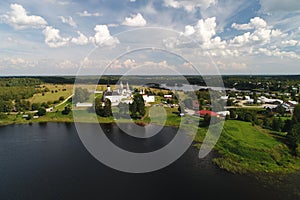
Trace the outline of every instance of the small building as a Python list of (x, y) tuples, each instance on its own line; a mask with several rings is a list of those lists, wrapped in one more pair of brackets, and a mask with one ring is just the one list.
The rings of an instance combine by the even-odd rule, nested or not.
[(268, 105), (264, 106), (265, 109), (269, 109), (272, 110), (277, 108), (279, 106), (277, 105)]
[[(254, 99), (249, 99), (245, 102), (248, 104), (254, 104)], [(257, 104), (261, 104), (263, 102), (261, 100), (257, 100)]]
[(223, 100), (228, 100), (229, 96), (221, 96), (220, 98)]
[(30, 116), (26, 114), (25, 114), (21, 116), (23, 117), (21, 118), (28, 118)]
[(245, 98), (244, 96), (245, 100), (250, 100), (251, 99), (250, 96), (245, 96)]
[(205, 117), (203, 116), (208, 115), (211, 117), (220, 117), (218, 116), (220, 115), (215, 112), (207, 110), (202, 110), (198, 111), (194, 111), (196, 112), (193, 114), (201, 117)]
[(78, 102), (77, 104), (76, 102), (76, 107), (81, 108), (87, 107), (91, 107), (94, 105), (91, 103), (86, 102), (82, 103)]
[(155, 95), (151, 94), (143, 94), (143, 98), (146, 104), (147, 103), (151, 103), (155, 102)]
[(166, 95), (165, 93), (164, 98), (169, 99), (170, 99), (174, 96), (167, 94)]
[(292, 107), (295, 107), (298, 103), (299, 102), (289, 100), (288, 102), (285, 102)]
[(49, 107), (51, 108), (47, 108), (46, 111), (47, 112), (53, 112), (53, 107)]
[(272, 104), (279, 105), (283, 103), (283, 101), (279, 99), (270, 99), (263, 96), (259, 97), (259, 98), (263, 103), (268, 104)]
[(230, 111), (218, 111), (220, 112), (216, 112), (219, 116), (226, 117), (228, 115), (230, 115)]

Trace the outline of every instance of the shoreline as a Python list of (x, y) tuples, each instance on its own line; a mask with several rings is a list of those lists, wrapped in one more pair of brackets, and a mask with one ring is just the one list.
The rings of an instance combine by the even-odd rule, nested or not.
[[(278, 177), (281, 176), (286, 176), (292, 174), (296, 174), (300, 172), (300, 168), (299, 164), (300, 164), (299, 158), (295, 157), (291, 157), (294, 166), (277, 166), (286, 169), (281, 171), (281, 168), (269, 168), (271, 169), (265, 168), (256, 168), (255, 163), (253, 163), (249, 160), (248, 166), (243, 166), (236, 160), (230, 157), (230, 153), (227, 153), (221, 150), (225, 147), (221, 147), (217, 144), (213, 150), (219, 155), (214, 157), (210, 160), (215, 165), (221, 170), (224, 170), (231, 174), (252, 175), (258, 177), (262, 177), (266, 175), (270, 175)], [(67, 115), (63, 118), (54, 118), (38, 119), (24, 120), (26, 119), (15, 121), (0, 121), (0, 126), (2, 127), (12, 125), (27, 125), (47, 123), (74, 123), (73, 116)], [(198, 150), (200, 149), (202, 142), (200, 141), (204, 138), (199, 139), (198, 134), (206, 134), (206, 129), (199, 127), (197, 137), (195, 137), (192, 146)], [(100, 119), (99, 124), (117, 124), (113, 118), (107, 118), (104, 120)], [(139, 125), (143, 126), (148, 124), (148, 123), (140, 121), (125, 120), (117, 123), (130, 123), (134, 122)], [(165, 125), (157, 124), (158, 125), (178, 128), (178, 125), (169, 123)], [(97, 124), (94, 122), (90, 122), (86, 121), (78, 123), (84, 123)], [(250, 167), (252, 163), (255, 166)]]

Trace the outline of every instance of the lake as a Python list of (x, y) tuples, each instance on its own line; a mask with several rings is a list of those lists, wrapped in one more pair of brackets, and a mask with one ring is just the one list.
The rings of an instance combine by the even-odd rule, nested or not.
[[(12, 125), (0, 127), (0, 196), (1, 200), (12, 199), (27, 199), (31, 200), (38, 199), (103, 199), (107, 200), (112, 199), (189, 199), (193, 197), (199, 199), (286, 199), (299, 199), (296, 193), (300, 191), (300, 175), (291, 175), (278, 179), (271, 183), (260, 181), (252, 176), (234, 175), (223, 170), (218, 169), (212, 162), (213, 153), (201, 160), (197, 157), (198, 150), (191, 146), (183, 156), (168, 167), (154, 172), (142, 174), (131, 174), (117, 171), (102, 164), (91, 156), (84, 147), (77, 134), (74, 124), (70, 123), (45, 123), (43, 124), (21, 125)], [(125, 134), (115, 124), (104, 124), (101, 126), (107, 130), (107, 137), (113, 142), (123, 148), (137, 152), (144, 152), (160, 148), (168, 143), (175, 135), (177, 129), (170, 127), (164, 127), (160, 133), (154, 137), (148, 139), (134, 138)]]

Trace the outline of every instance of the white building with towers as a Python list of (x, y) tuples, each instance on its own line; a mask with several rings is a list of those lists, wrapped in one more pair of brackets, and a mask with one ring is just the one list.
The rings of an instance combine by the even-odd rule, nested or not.
[(105, 99), (109, 99), (111, 101), (112, 105), (112, 106), (116, 106), (121, 102), (126, 102), (130, 100), (132, 93), (132, 91), (130, 90), (128, 82), (127, 81), (126, 86), (125, 88), (121, 80), (119, 86), (119, 87), (113, 90), (112, 91), (109, 83), (107, 86), (107, 90), (103, 92), (103, 101), (105, 101)]

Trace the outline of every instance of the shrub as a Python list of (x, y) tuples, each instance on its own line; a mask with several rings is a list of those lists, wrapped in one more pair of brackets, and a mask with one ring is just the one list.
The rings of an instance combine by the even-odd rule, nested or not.
[(37, 114), (38, 116), (42, 116), (46, 115), (46, 109), (44, 108), (39, 108)]
[(62, 101), (66, 99), (62, 96), (60, 96), (59, 99), (59, 101)]
[(63, 115), (67, 115), (71, 112), (71, 108), (68, 106), (66, 106), (62, 112)]

